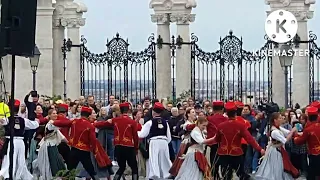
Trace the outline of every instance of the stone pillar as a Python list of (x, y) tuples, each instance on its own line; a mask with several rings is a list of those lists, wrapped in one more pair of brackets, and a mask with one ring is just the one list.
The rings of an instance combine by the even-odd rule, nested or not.
[(272, 59), (272, 93), (273, 102), (278, 103), (279, 106), (281, 107), (285, 107), (285, 78), (284, 71), (280, 65), (279, 56), (273, 56)]
[(52, 81), (53, 85), (53, 94), (56, 95), (60, 95), (62, 96), (64, 92), (64, 65), (63, 54), (61, 48), (63, 44), (63, 40), (65, 37), (65, 28), (61, 26), (60, 21), (60, 19), (54, 19), (53, 26), (53, 51), (52, 58), (53, 56), (52, 63), (52, 68), (53, 77)]
[[(180, 47), (182, 48), (177, 48), (176, 53), (176, 62), (175, 66), (176, 76), (176, 93), (178, 97), (183, 92), (191, 90), (191, 45), (189, 44), (184, 44)], [(172, 22), (176, 22), (177, 24), (177, 37), (181, 37), (184, 43), (189, 43), (190, 41), (190, 27), (189, 23), (195, 21), (195, 15), (193, 14), (172, 14)]]
[[(298, 23), (298, 34), (303, 42), (308, 40), (307, 18), (308, 19), (312, 18), (313, 12), (309, 11), (310, 5), (315, 3), (315, 0), (297, 0), (293, 1), (289, 0), (266, 0), (266, 4), (270, 6), (271, 11), (267, 11), (268, 14), (273, 11), (280, 9), (286, 10), (293, 13), (297, 17)], [(308, 56), (301, 56), (300, 57), (298, 53), (293, 60), (293, 69), (292, 91), (293, 91), (292, 98), (293, 105), (298, 102), (302, 107), (308, 104), (309, 96), (309, 78)], [(273, 57), (272, 61), (273, 63), (272, 73), (273, 81), (273, 101), (278, 103), (281, 107), (285, 105), (284, 97), (285, 93), (284, 72), (280, 66), (279, 57)], [(302, 42), (297, 50), (304, 50), (308, 48), (308, 44), (303, 44)]]
[[(172, 93), (172, 89), (171, 68), (171, 55), (170, 46), (168, 45), (162, 45), (162, 47), (161, 48), (157, 48), (156, 55), (156, 86), (157, 98), (159, 99), (164, 98), (171, 97)], [(151, 18), (152, 22), (157, 23), (157, 37), (161, 37), (164, 43), (168, 43), (171, 41), (170, 34), (170, 19), (169, 14), (155, 14), (151, 16)]]
[[(309, 87), (310, 89), (309, 80), (309, 57), (304, 55), (305, 54), (298, 54), (294, 57), (293, 62), (293, 74), (292, 89), (293, 93), (292, 96), (293, 104), (298, 103), (303, 107), (304, 107), (309, 104)], [(293, 11), (293, 12), (297, 18), (298, 22), (298, 31), (297, 33), (300, 38), (301, 41), (308, 41), (308, 28), (307, 21), (313, 17), (313, 12), (309, 11), (309, 7), (305, 7), (308, 5), (302, 4), (301, 5), (301, 6), (306, 8), (305, 10), (301, 11)], [(301, 43), (296, 49), (300, 52), (308, 51), (308, 43)]]
[[(70, 52), (68, 52), (67, 57), (67, 70), (66, 74), (67, 78), (67, 97), (73, 99), (78, 99), (81, 93), (80, 66), (80, 47), (72, 47)], [(67, 37), (71, 40), (73, 45), (80, 45), (80, 26), (83, 26), (85, 23), (85, 19), (81, 18), (75, 18), (71, 19), (65, 19), (62, 21), (63, 26), (65, 23), (63, 21), (68, 21), (67, 26)]]

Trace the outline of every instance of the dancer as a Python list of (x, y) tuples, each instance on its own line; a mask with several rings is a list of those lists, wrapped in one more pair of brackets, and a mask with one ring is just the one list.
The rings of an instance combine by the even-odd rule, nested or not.
[[(12, 125), (14, 129), (14, 135), (13, 133), (14, 138), (13, 140), (14, 144), (13, 165), (13, 180), (32, 180), (33, 177), (27, 168), (25, 157), (25, 145), (23, 140), (24, 138), (24, 134), (25, 130), (33, 130), (39, 127), (39, 123), (38, 120), (34, 121), (24, 118), (20, 117), (17, 115), (19, 111), (20, 101), (15, 99), (14, 104), (14, 110), (13, 108), (14, 116), (14, 124)], [(10, 140), (11, 130), (8, 118), (2, 118), (0, 122), (5, 128), (5, 135), (6, 139), (2, 151), (3, 159), (2, 166), (0, 172), (0, 176), (5, 179), (9, 178), (9, 166), (10, 162), (9, 158), (10, 146)]]
[(188, 179), (197, 180), (210, 180), (212, 179), (210, 166), (204, 154), (204, 146), (213, 143), (215, 137), (211, 137), (210, 139), (206, 139), (204, 133), (203, 133), (205, 130), (208, 123), (207, 119), (204, 117), (199, 117), (197, 121), (196, 126), (192, 131), (190, 135), (191, 143), (184, 158), (184, 159), (183, 163), (175, 180), (184, 180)]
[(66, 121), (62, 120), (50, 121), (49, 122), (56, 126), (61, 127), (70, 128), (70, 134), (69, 143), (71, 147), (71, 150), (69, 154), (68, 162), (67, 166), (69, 171), (77, 168), (77, 165), (81, 162), (84, 168), (89, 174), (93, 180), (100, 179), (96, 175), (90, 156), (90, 152), (94, 152), (97, 161), (100, 167), (107, 166), (110, 160), (99, 143), (96, 138), (95, 131), (95, 127), (89, 122), (88, 117), (92, 114), (92, 110), (88, 107), (83, 106), (81, 109), (81, 119), (78, 119)]
[(172, 164), (170, 159), (169, 152), (169, 148), (168, 144), (170, 143), (171, 139), (171, 135), (169, 126), (165, 119), (161, 117), (161, 113), (165, 109), (161, 103), (157, 102), (153, 105), (152, 114), (153, 118), (149, 121), (144, 124), (141, 131), (138, 132), (139, 138), (143, 138), (150, 137), (149, 150), (149, 158), (147, 161), (147, 178), (152, 179), (162, 179), (169, 178), (170, 176), (169, 170)]
[(316, 180), (316, 176), (320, 176), (320, 170), (319, 172), (320, 162), (320, 148), (319, 150), (320, 144), (320, 140), (319, 142), (320, 136), (320, 122), (317, 122), (318, 116), (318, 109), (314, 107), (309, 107), (305, 110), (308, 116), (309, 124), (303, 131), (303, 132), (302, 136), (294, 138), (294, 143), (298, 145), (301, 145), (307, 142), (308, 147), (308, 151), (309, 165), (307, 172), (307, 180)]
[[(68, 123), (71, 121), (67, 118), (69, 107), (67, 104), (61, 104), (63, 103), (59, 104), (58, 105), (57, 109), (58, 111), (58, 115), (57, 120), (62, 121)], [(61, 142), (58, 146), (59, 153), (61, 154), (66, 164), (68, 165), (68, 163), (70, 152), (70, 148), (66, 142)], [(69, 139), (69, 135), (70, 131), (69, 127), (62, 127), (61, 126), (60, 131), (64, 136), (68, 141)]]
[[(228, 120), (227, 118), (223, 116), (224, 102), (222, 101), (216, 101), (212, 103), (213, 107), (213, 115), (209, 116), (208, 119), (207, 134), (207, 138), (211, 138), (216, 136), (217, 130), (218, 125), (222, 123), (222, 122), (226, 122)], [(214, 179), (217, 179), (219, 176), (219, 170), (218, 157), (217, 152), (218, 146), (217, 142), (213, 142), (213, 145), (210, 146), (210, 164), (212, 168), (212, 175)]]
[(101, 128), (113, 126), (115, 130), (114, 133), (115, 156), (118, 162), (119, 168), (114, 177), (114, 180), (120, 180), (126, 168), (126, 163), (130, 166), (132, 173), (132, 180), (138, 180), (139, 176), (138, 175), (138, 167), (136, 158), (136, 154), (138, 150), (139, 141), (137, 131), (137, 123), (129, 117), (127, 113), (128, 113), (130, 104), (126, 102), (120, 104), (120, 109), (122, 116), (113, 118), (106, 121), (100, 121), (93, 124), (98, 128)]
[(179, 127), (176, 128), (177, 131), (180, 132), (180, 128), (183, 133), (184, 133), (182, 137), (183, 140), (182, 141), (180, 145), (180, 147), (175, 160), (174, 161), (169, 171), (170, 173), (173, 177), (177, 176), (178, 173), (183, 161), (182, 155), (186, 153), (187, 151), (188, 144), (190, 143), (190, 134), (192, 130), (195, 126), (196, 114), (194, 108), (188, 107), (190, 108), (187, 108), (185, 115), (186, 122)]
[[(66, 167), (57, 147), (61, 142), (65, 142), (67, 141), (63, 134), (62, 134), (58, 128), (49, 123), (45, 126), (45, 135), (42, 139), (39, 144), (40, 148), (39, 149), (38, 158), (33, 162), (34, 166), (33, 167), (39, 171), (40, 179), (43, 180), (49, 180), (53, 178), (57, 173), (58, 171), (67, 169), (66, 168)], [(49, 119), (53, 121), (57, 120), (57, 111), (51, 108), (48, 112)]]
[(291, 164), (289, 156), (287, 152), (284, 148), (285, 143), (288, 142), (296, 131), (295, 127), (290, 131), (280, 127), (282, 119), (281, 114), (277, 112), (271, 114), (270, 120), (271, 126), (271, 144), (267, 147), (267, 151), (259, 168), (255, 175), (255, 180), (279, 180), (277, 179), (286, 180), (292, 180), (299, 176), (299, 171)]
[(236, 121), (236, 114), (237, 108), (235, 102), (227, 102), (225, 105), (225, 109), (227, 113), (229, 120), (218, 125), (218, 130), (216, 136), (216, 140), (219, 145), (217, 152), (219, 156), (219, 164), (221, 167), (221, 172), (224, 180), (228, 180), (232, 179), (232, 173), (234, 169), (237, 173), (241, 180), (249, 179), (248, 178), (241, 167), (241, 163), (243, 162), (243, 151), (241, 147), (241, 139), (243, 138), (256, 150), (264, 154), (265, 151), (261, 148), (246, 128), (245, 125)]

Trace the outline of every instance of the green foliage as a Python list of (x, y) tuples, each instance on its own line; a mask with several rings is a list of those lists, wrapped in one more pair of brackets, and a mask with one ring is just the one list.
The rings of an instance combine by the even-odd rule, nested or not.
[(280, 107), (280, 113), (284, 113), (286, 110), (286, 108), (284, 107)]
[(58, 100), (62, 100), (62, 96), (60, 95), (53, 95), (52, 97), (47, 95), (42, 95), (40, 96), (46, 99), (53, 100), (51, 101), (56, 102)]
[(174, 97), (170, 98), (172, 97), (167, 97), (167, 99), (168, 103), (172, 103), (173, 105), (174, 106), (175, 106), (179, 103), (185, 100), (186, 100), (191, 97), (191, 90), (187, 90), (189, 91), (185, 91), (180, 94), (179, 97)]
[(62, 170), (58, 171), (55, 177), (53, 178), (55, 179), (60, 178), (64, 180), (74, 180), (76, 177), (78, 173), (78, 170), (76, 169), (74, 169), (70, 171), (66, 170)]

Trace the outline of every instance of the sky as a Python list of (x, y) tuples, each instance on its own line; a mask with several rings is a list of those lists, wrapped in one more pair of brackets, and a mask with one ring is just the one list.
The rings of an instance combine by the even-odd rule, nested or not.
[[(208, 52), (215, 52), (219, 47), (219, 39), (226, 36), (231, 29), (235, 35), (243, 38), (243, 49), (250, 51), (254, 51), (260, 49), (265, 43), (264, 37), (265, 33), (264, 26), (267, 15), (266, 12), (269, 8), (263, 0), (197, 0), (198, 6), (193, 11), (196, 16), (195, 22), (190, 25), (190, 32), (195, 33), (199, 39), (198, 43), (202, 49)], [(86, 18), (86, 25), (82, 27), (81, 32), (87, 40), (87, 46), (91, 52), (98, 53), (104, 52), (106, 48), (105, 45), (108, 39), (112, 39), (118, 32), (123, 39), (128, 39), (130, 45), (128, 50), (136, 51), (140, 51), (147, 47), (148, 43), (147, 39), (152, 33), (156, 33), (156, 24), (151, 22), (150, 14), (153, 14), (153, 10), (149, 8), (149, 0), (114, 0), (110, 1), (102, 0), (82, 0), (88, 6), (88, 12), (84, 15)], [(314, 16), (308, 23), (309, 29), (320, 37), (320, 2), (311, 7), (315, 11)], [(245, 70), (247, 78), (253, 80), (254, 71), (254, 66), (249, 70)], [(196, 78), (201, 79), (206, 78), (209, 73), (205, 71), (205, 75), (201, 75), (199, 70), (196, 70)], [(256, 72), (259, 78), (263, 76), (265, 81), (267, 78), (267, 71)], [(176, 25), (171, 23), (171, 34), (176, 34)], [(230, 71), (226, 73), (229, 74), (228, 79), (236, 79), (238, 74), (232, 75)], [(92, 75), (86, 75), (86, 79), (93, 79)], [(267, 66), (260, 65), (262, 69), (266, 69)], [(115, 77), (120, 77), (120, 75), (115, 75)], [(209, 67), (214, 68), (210, 72), (217, 67)]]
[[(202, 49), (209, 51), (214, 51), (218, 49), (218, 43), (220, 36), (224, 37), (231, 29), (236, 36), (242, 36), (245, 49), (252, 50), (260, 48), (264, 43), (264, 25), (266, 17), (266, 11), (269, 7), (265, 5), (264, 0), (197, 0), (198, 6), (192, 12), (197, 15), (195, 22), (191, 24), (190, 31), (196, 34), (199, 38), (199, 43)], [(148, 44), (147, 39), (150, 34), (156, 32), (156, 25), (151, 22), (150, 15), (154, 12), (149, 7), (149, 0), (115, 0), (111, 1), (101, 0), (81, 0), (88, 6), (88, 12), (84, 15), (86, 18), (86, 25), (81, 30), (82, 35), (86, 37), (88, 44), (87, 44), (91, 51), (99, 53), (104, 51), (107, 38), (111, 39), (118, 32), (124, 39), (128, 38), (130, 45), (130, 50), (139, 51), (145, 48)], [(320, 1), (311, 8), (315, 10), (314, 18), (309, 21), (309, 29), (320, 36)], [(176, 34), (176, 29), (175, 24), (171, 24), (172, 34)]]

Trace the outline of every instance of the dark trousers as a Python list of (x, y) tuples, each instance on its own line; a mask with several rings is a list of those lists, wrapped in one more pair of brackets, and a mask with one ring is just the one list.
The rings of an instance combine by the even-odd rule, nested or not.
[(210, 153), (210, 161), (212, 173), (214, 180), (219, 179), (219, 166), (218, 161), (219, 163), (218, 159), (219, 157), (217, 153), (218, 148), (218, 144), (215, 144), (210, 147), (211, 148)]
[(91, 177), (93, 180), (97, 180), (95, 178), (96, 173), (94, 169), (94, 167), (91, 160), (91, 155), (89, 151), (83, 151), (76, 148), (72, 147), (70, 151), (69, 158), (68, 157), (68, 162), (67, 166), (69, 171), (76, 169), (79, 163), (80, 162), (81, 162), (84, 168)]
[(221, 167), (222, 179), (225, 180), (231, 180), (233, 175), (233, 169), (241, 180), (246, 180), (250, 179), (250, 175), (249, 178), (245, 173), (243, 168), (241, 168), (241, 164), (243, 164), (243, 156), (237, 156), (221, 155), (223, 156), (219, 156), (219, 163)]
[(61, 155), (63, 158), (65, 162), (65, 164), (69, 165), (68, 164), (69, 157), (70, 151), (70, 147), (66, 144), (68, 143), (62, 142), (58, 145), (58, 150)]
[(291, 153), (291, 158), (290, 158), (292, 163), (295, 168), (304, 173), (308, 172), (307, 171), (308, 164), (307, 159), (307, 154), (301, 154)]
[(316, 180), (316, 176), (317, 177), (319, 178), (320, 174), (320, 169), (319, 171), (320, 163), (320, 155), (311, 155), (307, 156), (309, 157), (309, 164), (307, 172), (308, 173), (307, 176), (307, 180)]
[(126, 168), (126, 164), (128, 164), (131, 169), (132, 173), (132, 175), (138, 175), (138, 167), (136, 157), (136, 151), (133, 147), (129, 147), (117, 145), (116, 147), (115, 145), (115, 155), (119, 168), (115, 175), (118, 175), (120, 177), (122, 176)]
[(25, 158), (26, 158), (28, 157), (29, 149), (31, 142), (31, 141), (33, 137), (33, 134), (37, 131), (35, 130), (25, 130), (24, 136), (25, 152)]

